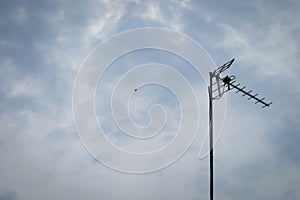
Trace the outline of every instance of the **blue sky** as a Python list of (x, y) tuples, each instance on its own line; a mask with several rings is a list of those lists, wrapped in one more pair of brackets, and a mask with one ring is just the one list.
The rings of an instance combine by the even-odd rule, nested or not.
[[(295, 200), (300, 198), (300, 147), (299, 109), (300, 95), (299, 82), (300, 28), (300, 4), (297, 0), (279, 1), (205, 1), (171, 0), (167, 1), (115, 0), (77, 1), (1, 1), (0, 11), (0, 126), (0, 200), (33, 199), (129, 199), (133, 200), (144, 199), (148, 200), (155, 199), (208, 199), (208, 158), (198, 160), (198, 152), (203, 138), (199, 136), (187, 152), (175, 163), (169, 167), (153, 173), (134, 175), (115, 171), (97, 162), (85, 149), (80, 141), (73, 123), (72, 106), (72, 93), (74, 80), (81, 64), (91, 50), (98, 44), (109, 37), (120, 32), (132, 29), (152, 26), (172, 29), (182, 32), (191, 37), (203, 46), (216, 64), (220, 65), (234, 57), (236, 61), (228, 73), (236, 75), (238, 81), (261, 94), (275, 103), (269, 108), (263, 109), (233, 92), (227, 95), (227, 113), (222, 135), (215, 148), (215, 199), (280, 199)], [(172, 94), (159, 88), (150, 86), (145, 88), (132, 100), (133, 118), (142, 125), (146, 123), (148, 119), (144, 110), (147, 105), (160, 102), (176, 117), (178, 102), (172, 98)], [(150, 51), (142, 51), (120, 62), (134, 65), (152, 61), (161, 62), (179, 69), (181, 63), (167, 53), (161, 61), (160, 52)], [(110, 110), (105, 104), (97, 108), (99, 119), (103, 119), (107, 130), (114, 129), (110, 119)], [(120, 77), (117, 63), (106, 76), (108, 86)], [(187, 63), (182, 63), (186, 72), (186, 78), (193, 80), (196, 85), (197, 81)], [(203, 83), (199, 87), (204, 94), (206, 89)], [(114, 140), (127, 147), (118, 137)], [(171, 132), (175, 127), (170, 123), (168, 127)], [(205, 109), (207, 101), (203, 100)], [(174, 117), (173, 122), (179, 119)]]

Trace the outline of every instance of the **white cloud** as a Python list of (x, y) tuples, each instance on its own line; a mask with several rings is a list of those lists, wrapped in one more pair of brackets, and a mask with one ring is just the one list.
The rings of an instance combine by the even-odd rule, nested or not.
[(104, 9), (104, 13), (99, 10), (98, 14), (95, 19), (91, 19), (87, 27), (85, 38), (85, 39), (90, 41), (96, 39), (101, 39), (101, 40), (108, 36), (107, 35), (107, 34), (112, 32), (117, 26), (118, 22), (121, 18), (126, 12), (125, 10), (125, 6), (122, 4), (113, 3), (107, 2)]
[(164, 18), (159, 5), (160, 4), (152, 2), (148, 4), (146, 4), (146, 9), (141, 15), (140, 14), (141, 18), (155, 21), (161, 23), (165, 22), (164, 21)]
[[(0, 41), (3, 52), (10, 55), (1, 57), (0, 90), (2, 97), (1, 101), (0, 124), (2, 128), (0, 139), (1, 176), (0, 187), (7, 191), (15, 190), (18, 197), (25, 199), (40, 199), (40, 197), (51, 199), (123, 199), (197, 199), (206, 198), (208, 189), (207, 172), (207, 160), (197, 160), (197, 154), (201, 143), (198, 138), (195, 144), (180, 160), (170, 167), (156, 173), (136, 176), (115, 172), (94, 161), (84, 149), (76, 135), (73, 126), (71, 108), (71, 93), (75, 72), (84, 57), (93, 46), (118, 30), (124, 30), (132, 24), (119, 24), (124, 16), (129, 15), (132, 22), (139, 22), (138, 26), (146, 26), (150, 23), (194, 33), (203, 32), (202, 39), (212, 41), (224, 39), (217, 47), (223, 56), (232, 51), (241, 62), (241, 67), (247, 67), (246, 63), (251, 63), (262, 75), (277, 80), (281, 83), (292, 80), (294, 88), (298, 86), (299, 41), (296, 34), (299, 28), (298, 17), (282, 9), (272, 13), (267, 9), (263, 12), (267, 16), (259, 27), (255, 23), (257, 13), (253, 13), (253, 23), (242, 18), (235, 19), (234, 23), (229, 23), (232, 9), (223, 6), (224, 12), (220, 12), (216, 7), (211, 8), (211, 12), (204, 12), (204, 3), (200, 4), (203, 10), (198, 8), (196, 2), (182, 1), (172, 1), (165, 3), (138, 1), (116, 1), (105, 0), (98, 1), (85, 12), (76, 5), (71, 6), (57, 5), (58, 9), (47, 8), (46, 16), (41, 15), (34, 25), (37, 29), (50, 28), (44, 32), (40, 31), (36, 38), (27, 38), (37, 30), (16, 32), (12, 29), (5, 29), (12, 37), (3, 37)], [(297, 191), (298, 165), (291, 161), (287, 164), (281, 162), (273, 144), (268, 142), (269, 134), (279, 134), (277, 128), (272, 127), (272, 122), (280, 127), (291, 126), (288, 130), (295, 130), (289, 120), (298, 115), (297, 107), (288, 100), (286, 113), (284, 108), (275, 108), (265, 115), (259, 112), (249, 114), (248, 109), (238, 111), (230, 109), (225, 127), (224, 133), (216, 148), (216, 186), (222, 189), (216, 191), (221, 199), (233, 199), (232, 196), (245, 196), (272, 199), (294, 195), (285, 199), (297, 199), (300, 195)], [(29, 5), (16, 10), (14, 26), (24, 25), (30, 18)], [(21, 65), (31, 50), (36, 50), (36, 60), (31, 63), (34, 69)], [(17, 56), (14, 48), (23, 45), (22, 41), (32, 43), (34, 48), (28, 48)], [(219, 26), (220, 38), (206, 31), (206, 27)], [(46, 70), (45, 80), (36, 78), (40, 75), (39, 69)], [(21, 100), (25, 95), (30, 101), (16, 103), (10, 99)], [(281, 135), (278, 140), (283, 140), (290, 144), (289, 138)], [(199, 20), (204, 19), (206, 26), (198, 25)], [(141, 108), (143, 100), (139, 99), (136, 104)], [(278, 101), (285, 101), (290, 98), (282, 99), (278, 94)], [(74, 22), (76, 17), (84, 20)], [(245, 10), (236, 10), (237, 15)], [(35, 104), (33, 109), (26, 104)], [(134, 7), (129, 13), (129, 5)], [(112, 90), (112, 85), (108, 85), (108, 90)], [(268, 114), (271, 120), (265, 120)], [(187, 30), (187, 23), (192, 24)], [(202, 17), (190, 18), (198, 15)], [(137, 115), (141, 114), (137, 108)], [(37, 24), (42, 22), (44, 26)], [(266, 68), (260, 66), (272, 66)], [(201, 86), (201, 90), (207, 89)]]
[[(289, 24), (284, 23), (284, 19), (276, 17), (272, 17), (267, 25), (266, 23), (263, 28), (247, 25), (237, 26), (221, 23), (219, 24), (224, 32), (225, 36), (221, 43), (216, 46), (230, 52), (238, 58), (242, 62), (251, 66), (251, 70), (255, 70), (259, 73), (271, 77), (277, 76), (286, 78), (294, 84), (299, 84), (298, 74), (300, 73), (298, 65), (300, 60), (298, 56), (299, 52), (298, 46), (299, 42), (292, 33), (300, 28), (300, 24), (296, 21), (292, 20)], [(266, 15), (269, 12), (265, 11)]]
[(192, 8), (190, 0), (172, 0), (171, 2), (175, 4), (176, 5), (178, 5), (183, 8), (189, 10), (193, 9)]
[(14, 82), (14, 86), (13, 84), (10, 94), (14, 97), (23, 96), (33, 96), (39, 93), (40, 91), (38, 84), (37, 84), (31, 79), (27, 79), (23, 80)]

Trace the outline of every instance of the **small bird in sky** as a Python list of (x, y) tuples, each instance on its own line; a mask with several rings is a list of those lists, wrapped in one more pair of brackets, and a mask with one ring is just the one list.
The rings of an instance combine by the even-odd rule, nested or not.
[(134, 91), (137, 91), (137, 89), (134, 89)]

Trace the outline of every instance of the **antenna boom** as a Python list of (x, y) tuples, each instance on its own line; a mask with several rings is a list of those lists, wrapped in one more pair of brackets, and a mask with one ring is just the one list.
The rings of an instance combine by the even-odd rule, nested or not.
[(247, 87), (239, 88), (238, 85), (240, 84), (236, 85), (235, 85), (230, 82), (227, 82), (223, 84), (228, 85), (233, 88), (229, 89), (235, 88), (237, 90), (236, 93), (241, 92), (244, 94), (241, 96), (247, 96), (249, 97), (248, 100), (252, 99), (256, 100), (255, 104), (259, 103), (263, 104), (263, 107), (261, 108), (268, 107), (272, 104), (272, 102), (268, 103), (267, 103), (264, 101), (262, 101), (266, 98), (259, 99), (257, 96), (258, 94), (253, 95), (251, 94), (252, 90), (251, 90), (248, 92), (244, 90)]

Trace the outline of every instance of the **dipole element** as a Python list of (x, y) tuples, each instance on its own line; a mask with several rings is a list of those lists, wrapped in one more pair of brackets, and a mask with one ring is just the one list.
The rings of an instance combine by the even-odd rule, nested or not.
[(209, 162), (210, 168), (209, 166), (210, 174), (209, 172), (210, 178), (210, 200), (213, 200), (214, 191), (213, 176), (213, 164), (214, 166), (213, 159), (213, 100), (217, 100), (221, 98), (225, 92), (235, 89), (237, 90), (236, 93), (242, 92), (240, 93), (244, 94), (241, 96), (247, 96), (248, 100), (253, 99), (256, 101), (255, 104), (259, 103), (263, 105), (262, 108), (269, 107), (272, 103), (273, 102), (267, 103), (263, 100), (266, 98), (257, 98), (258, 94), (253, 95), (251, 94), (252, 90), (248, 91), (244, 90), (246, 87), (239, 88), (239, 84), (233, 84), (235, 83), (235, 79), (236, 77), (232, 75), (228, 77), (228, 75), (223, 78), (220, 77), (220, 74), (226, 70), (231, 66), (234, 61), (234, 59), (233, 59), (223, 65), (212, 72), (209, 72), (210, 81), (210, 85), (208, 86), (209, 100), (209, 146), (210, 158)]

